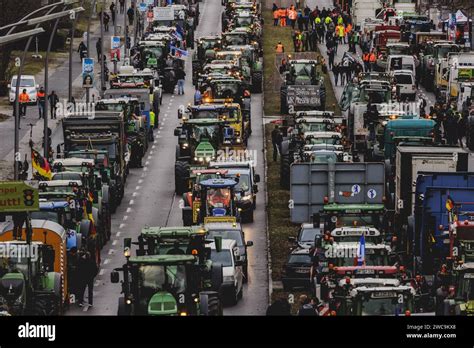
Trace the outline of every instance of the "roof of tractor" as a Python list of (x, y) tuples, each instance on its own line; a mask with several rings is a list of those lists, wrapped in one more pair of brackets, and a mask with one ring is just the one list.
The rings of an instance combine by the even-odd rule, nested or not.
[(53, 166), (57, 165), (61, 165), (66, 167), (69, 166), (86, 166), (84, 167), (90, 166), (94, 166), (95, 162), (94, 159), (88, 159), (71, 157), (70, 158), (56, 159), (53, 162)]
[(232, 223), (226, 222), (209, 222), (211, 223), (207, 223), (203, 226), (208, 230), (210, 231), (214, 231), (219, 230), (217, 231), (226, 230), (235, 230), (239, 231), (242, 229), (241, 224), (236, 222)]
[(397, 294), (401, 292), (409, 292), (413, 295), (415, 295), (415, 290), (412, 286), (401, 285), (399, 286), (391, 286), (369, 287), (365, 286), (354, 288), (356, 289), (351, 290), (351, 296), (355, 296), (359, 293), (374, 293), (373, 298), (390, 298), (397, 297)]
[(193, 255), (145, 255), (143, 256), (138, 256), (130, 257), (128, 261), (129, 263), (140, 264), (170, 264), (170, 265), (174, 264), (178, 264), (194, 262), (197, 260)]
[(65, 201), (40, 201), (39, 204), (40, 210), (43, 211), (53, 211), (57, 209), (61, 209), (68, 208), (69, 206), (69, 202)]
[(40, 181), (39, 183), (39, 187), (75, 187), (73, 186), (81, 187), (83, 186), (81, 181), (79, 180), (55, 180), (51, 181)]
[(231, 108), (234, 109), (240, 108), (240, 105), (237, 103), (224, 103), (226, 104), (219, 103), (215, 104), (205, 103), (204, 104), (191, 106), (191, 110), (193, 111), (206, 110), (218, 110), (218, 111), (222, 110), (226, 110)]
[(183, 120), (184, 125), (185, 124), (189, 124), (198, 126), (201, 125), (215, 125), (222, 124), (225, 122), (221, 120), (212, 118), (213, 119), (189, 119)]
[(200, 234), (206, 234), (207, 230), (200, 226), (193, 226), (189, 227), (147, 227), (142, 229), (141, 234), (142, 236), (151, 237), (159, 237), (164, 238), (168, 237), (179, 238), (188, 238), (193, 235)]
[(234, 187), (238, 183), (234, 180), (230, 179), (226, 179), (214, 178), (216, 179), (211, 179), (205, 180), (201, 182), (200, 183), (201, 186), (211, 188), (225, 188)]
[(376, 228), (367, 226), (361, 226), (355, 227), (347, 226), (345, 227), (335, 228), (331, 233), (331, 235), (335, 237), (352, 236), (360, 236), (363, 234), (366, 236), (380, 236), (380, 233)]
[[(350, 284), (354, 286), (367, 286), (367, 287), (371, 286), (384, 287), (397, 287), (400, 285), (400, 281), (398, 279), (392, 278), (347, 278), (350, 279)], [(347, 284), (346, 279), (343, 279), (339, 280), (339, 286), (343, 286)]]
[(369, 213), (373, 211), (380, 213), (384, 208), (384, 204), (341, 204), (333, 203), (324, 205), (323, 209), (330, 212), (332, 211), (336, 212), (353, 213)]

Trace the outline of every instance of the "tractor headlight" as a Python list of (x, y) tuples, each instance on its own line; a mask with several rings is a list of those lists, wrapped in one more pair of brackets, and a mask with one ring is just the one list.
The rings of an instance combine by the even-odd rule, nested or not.
[(241, 141), (240, 137), (239, 139), (238, 137), (236, 140), (237, 143), (240, 143)]
[(206, 159), (206, 162), (210, 162), (211, 161), (211, 157), (206, 157), (205, 161)]
[(198, 158), (196, 157), (194, 157), (194, 161), (198, 161)]
[(203, 162), (204, 160), (204, 158), (203, 157), (199, 157), (199, 162)]
[(183, 143), (182, 146), (184, 149), (188, 147), (190, 145), (187, 143)]
[(126, 302), (127, 305), (130, 305), (132, 303), (131, 299), (127, 299)]

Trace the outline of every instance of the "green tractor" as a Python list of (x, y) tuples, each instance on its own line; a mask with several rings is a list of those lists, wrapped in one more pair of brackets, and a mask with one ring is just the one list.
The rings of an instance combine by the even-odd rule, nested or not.
[(453, 268), (453, 273), (455, 281), (455, 293), (454, 298), (445, 299), (445, 310), (447, 310), (446, 315), (463, 315), (474, 316), (474, 262), (467, 262), (465, 263), (461, 263)]
[[(184, 228), (170, 229), (150, 228), (143, 231), (139, 240), (140, 247), (135, 257), (131, 257), (131, 239), (124, 239), (124, 253), (127, 259), (122, 268), (116, 269), (111, 273), (111, 283), (119, 283), (119, 271), (123, 271), (122, 292), (124, 296), (119, 298), (118, 315), (146, 315), (169, 316), (206, 315), (222, 315), (222, 310), (219, 293), (213, 289), (218, 289), (222, 281), (222, 266), (212, 265), (210, 259), (211, 249), (205, 247), (205, 230), (202, 232), (195, 229)], [(145, 242), (148, 247), (146, 252), (144, 248)]]
[(175, 177), (175, 192), (180, 195), (188, 191), (188, 181), (191, 170), (196, 169), (207, 168), (209, 162), (216, 159), (217, 152), (228, 140), (230, 145), (232, 144), (231, 140), (235, 135), (232, 127), (226, 126), (227, 122), (222, 120), (214, 119), (193, 119), (184, 121), (181, 126), (176, 128), (174, 134), (179, 137), (178, 144), (176, 148)]
[(192, 57), (192, 71), (193, 81), (197, 80), (198, 74), (202, 72), (204, 65), (215, 59), (216, 52), (222, 48), (222, 39), (220, 35), (214, 35), (210, 36), (206, 36), (200, 37), (197, 41), (197, 47), (194, 51)]
[(41, 242), (34, 242), (28, 243), (24, 241), (13, 240), (15, 241), (0, 242), (2, 250), (14, 249), (17, 250), (25, 249), (37, 251), (37, 257), (31, 258), (10, 257), (0, 256), (0, 308), (12, 315), (37, 315), (41, 316), (56, 315), (60, 314), (60, 309), (62, 305), (62, 295), (63, 287), (61, 273), (54, 272), (55, 252), (52, 247)]

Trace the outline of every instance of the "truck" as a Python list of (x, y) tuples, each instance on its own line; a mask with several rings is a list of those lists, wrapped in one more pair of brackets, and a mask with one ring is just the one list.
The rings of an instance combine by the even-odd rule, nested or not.
[(459, 52), (460, 48), (459, 46), (451, 42), (447, 41), (435, 41), (430, 44), (426, 44), (425, 49), (421, 52), (420, 56), (421, 72), (421, 77), (420, 81), (423, 86), (430, 92), (434, 90), (435, 84), (435, 70), (438, 63), (441, 59), (446, 59), (448, 53), (455, 52)]
[(375, 1), (371, 0), (354, 0), (350, 9), (353, 23), (361, 23), (370, 18), (375, 18), (378, 12), (384, 7), (382, 2), (378, 0)]
[(402, 146), (397, 146), (395, 161), (394, 179), (395, 185), (395, 192), (394, 196), (395, 208), (395, 212), (401, 221), (406, 217), (412, 214), (415, 196), (413, 188), (415, 187), (417, 178), (419, 173), (428, 171), (433, 172), (451, 172), (468, 171), (468, 160), (469, 152), (461, 148), (445, 146)]
[(444, 300), (444, 315), (459, 315), (470, 316), (474, 315), (474, 262), (467, 262), (456, 265), (453, 270), (454, 286), (454, 296)]
[(467, 82), (474, 82), (474, 53), (463, 52), (458, 54), (458, 56), (454, 56), (453, 61), (453, 65), (450, 67), (448, 77), (448, 83), (446, 96), (447, 98), (446, 100), (448, 104), (453, 101), (457, 101), (459, 96), (462, 83)]

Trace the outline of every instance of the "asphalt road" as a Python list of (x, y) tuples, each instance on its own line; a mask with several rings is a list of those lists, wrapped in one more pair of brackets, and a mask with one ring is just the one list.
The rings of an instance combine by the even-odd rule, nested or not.
[[(159, 129), (155, 131), (155, 140), (143, 160), (144, 168), (131, 170), (127, 181), (124, 200), (112, 218), (112, 238), (102, 250), (102, 265), (94, 285), (94, 307), (81, 307), (72, 306), (66, 315), (116, 315), (121, 286), (110, 282), (110, 273), (114, 268), (122, 266), (125, 260), (123, 253), (123, 238), (130, 237), (135, 241), (143, 226), (182, 226), (179, 198), (174, 195), (174, 169), (176, 138), (173, 133), (178, 124), (177, 111), (180, 105), (186, 105), (192, 101), (194, 90), (191, 81), (191, 63), (190, 54), (185, 68), (187, 76), (184, 95), (172, 95), (166, 94), (163, 98)], [(265, 220), (264, 183), (260, 183), (254, 223), (244, 225), (246, 239), (254, 242), (253, 247), (249, 248), (249, 281), (245, 286), (243, 298), (236, 306), (224, 308), (224, 315), (264, 315), (268, 301), (267, 245)], [(262, 130), (262, 95), (252, 95), (252, 119), (253, 133), (249, 142), (249, 149), (256, 150), (257, 173), (263, 177), (264, 171), (263, 139)], [(201, 3), (201, 21), (197, 31), (196, 37), (220, 32), (220, 15), (222, 7), (219, 1), (206, 1)], [(53, 136), (53, 143), (61, 142), (61, 132), (57, 131)]]

